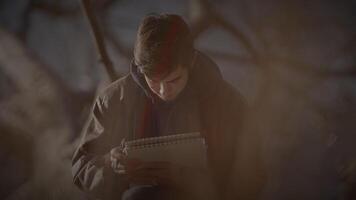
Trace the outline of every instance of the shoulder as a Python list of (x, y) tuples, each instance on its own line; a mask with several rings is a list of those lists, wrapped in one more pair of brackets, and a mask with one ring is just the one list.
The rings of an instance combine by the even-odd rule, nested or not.
[[(218, 101), (221, 107), (221, 110), (225, 118), (230, 118), (239, 121), (244, 120), (248, 113), (249, 107), (247, 102), (245, 98), (240, 92), (239, 90), (238, 90), (228, 82), (224, 81), (224, 85), (223, 83), (220, 90), (219, 89)], [(233, 122), (234, 123), (237, 121)], [(238, 124), (237, 122), (236, 125)]]
[(137, 87), (130, 74), (128, 74), (111, 83), (99, 93), (96, 100), (97, 102), (96, 103), (106, 108), (108, 108), (114, 105), (120, 104), (122, 102), (126, 101), (134, 95), (137, 91)]
[(202, 52), (197, 50), (196, 49), (194, 57), (193, 66), (195, 66), (195, 65), (201, 70), (207, 71), (205, 70), (211, 71), (209, 72), (217, 75), (217, 76), (221, 77), (221, 73), (218, 66), (214, 60), (213, 60), (208, 56)]
[(246, 103), (245, 99), (237, 89), (224, 79), (218, 65), (211, 58), (200, 51), (196, 50), (195, 57), (195, 68), (192, 73), (196, 74), (194, 78), (199, 82), (200, 89), (204, 89), (205, 96), (213, 97), (212, 96), (225, 101), (237, 101), (242, 103)]
[(199, 62), (206, 64), (216, 65), (216, 63), (208, 56), (204, 53), (198, 50), (195, 50), (195, 59)]
[(226, 101), (233, 105), (237, 105), (245, 107), (247, 106), (247, 102), (245, 98), (238, 89), (229, 83), (225, 80), (224, 79), (223, 83), (220, 88), (221, 96), (223, 96), (225, 100)]

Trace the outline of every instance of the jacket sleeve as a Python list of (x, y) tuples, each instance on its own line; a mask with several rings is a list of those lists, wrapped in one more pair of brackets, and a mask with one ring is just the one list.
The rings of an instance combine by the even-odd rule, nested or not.
[(258, 199), (264, 186), (266, 179), (264, 166), (261, 153), (262, 144), (261, 139), (256, 133), (249, 131), (248, 124), (250, 114), (250, 110), (244, 98), (238, 93), (233, 93), (229, 99), (229, 112), (227, 121), (228, 131), (231, 131), (231, 135), (235, 135), (235, 138), (231, 138), (232, 143), (230, 145), (234, 146), (234, 160), (231, 178), (230, 186), (228, 194), (235, 199), (242, 199), (251, 200)]
[(219, 140), (221, 140), (219, 144), (220, 148), (220, 154), (218, 157), (220, 167), (217, 168), (221, 170), (220, 171), (218, 181), (219, 181), (218, 185), (219, 191), (224, 195), (228, 195), (223, 197), (225, 199), (235, 199), (237, 192), (241, 188), (234, 187), (234, 175), (236, 168), (235, 164), (239, 158), (237, 149), (239, 144), (244, 127), (244, 125), (247, 109), (247, 104), (245, 100), (237, 90), (230, 85), (226, 85), (224, 95), (222, 95), (220, 103), (221, 103), (221, 109), (220, 114), (217, 120), (220, 120), (221, 128), (220, 126), (221, 133), (219, 134), (223, 137)]
[(123, 176), (121, 177), (112, 171), (110, 161), (110, 151), (113, 146), (111, 141), (112, 123), (110, 123), (109, 104), (107, 100), (105, 102), (102, 97), (98, 97), (94, 105), (91, 113), (86, 125), (83, 130), (84, 134), (81, 142), (74, 154), (72, 161), (72, 171), (74, 182), (81, 190), (88, 194), (97, 198), (110, 199), (114, 195), (117, 197), (121, 196), (122, 190), (127, 186)]

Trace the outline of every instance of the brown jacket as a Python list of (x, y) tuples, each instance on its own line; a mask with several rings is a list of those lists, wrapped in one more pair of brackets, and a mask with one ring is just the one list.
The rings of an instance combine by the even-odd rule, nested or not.
[[(235, 152), (242, 134), (242, 129), (246, 112), (246, 105), (244, 99), (231, 85), (224, 81), (215, 63), (201, 53), (196, 52), (195, 62), (190, 70), (189, 80), (186, 91), (174, 104), (178, 104), (178, 106), (171, 108), (173, 113), (167, 126), (180, 124), (184, 127), (187, 122), (184, 117), (187, 113), (194, 112), (192, 108), (196, 108), (200, 124), (200, 130), (207, 142), (209, 163), (211, 168), (215, 185), (220, 194), (222, 199), (227, 199), (226, 194), (235, 199), (235, 191), (241, 191), (236, 195), (243, 196), (241, 192), (245, 191), (244, 187), (258, 191), (261, 186), (260, 182), (252, 181), (238, 184), (240, 188), (234, 188), (233, 179), (240, 179), (235, 174), (245, 174), (244, 172), (234, 173), (234, 164), (238, 162), (239, 157)], [(122, 191), (126, 189), (125, 177), (120, 177), (112, 172), (108, 159), (110, 150), (119, 145), (123, 138), (128, 139), (134, 139), (143, 136), (139, 127), (143, 120), (147, 102), (155, 101), (138, 79), (136, 74), (132, 72), (126, 76), (114, 82), (97, 98), (83, 136), (83, 140), (75, 153), (72, 163), (72, 170), (75, 184), (81, 189), (103, 199), (120, 199)], [(255, 169), (260, 164), (258, 160), (251, 162), (251, 169)], [(250, 175), (254, 176), (253, 170), (249, 170)], [(184, 128), (179, 131), (191, 131)], [(183, 108), (189, 104), (188, 108)]]

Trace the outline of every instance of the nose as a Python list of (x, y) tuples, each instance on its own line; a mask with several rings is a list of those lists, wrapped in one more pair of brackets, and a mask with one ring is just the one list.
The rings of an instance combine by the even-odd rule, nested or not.
[(159, 91), (160, 95), (164, 96), (170, 93), (171, 87), (170, 88), (169, 84), (165, 83), (160, 83), (160, 89)]

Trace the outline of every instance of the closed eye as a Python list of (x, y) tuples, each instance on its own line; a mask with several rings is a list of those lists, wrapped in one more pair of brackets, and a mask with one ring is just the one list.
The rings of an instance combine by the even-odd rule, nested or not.
[(177, 81), (182, 78), (180, 77), (182, 76), (179, 76), (169, 81), (168, 82), (168, 83), (172, 83)]

